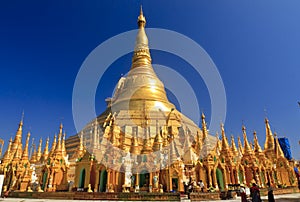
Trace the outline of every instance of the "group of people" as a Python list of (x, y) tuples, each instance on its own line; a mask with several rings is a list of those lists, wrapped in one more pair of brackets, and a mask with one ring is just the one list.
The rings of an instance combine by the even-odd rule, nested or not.
[[(251, 188), (250, 189), (250, 195), (252, 202), (259, 202), (263, 201), (261, 199), (259, 187), (255, 184), (257, 183), (253, 183)], [(269, 182), (267, 183), (268, 189), (268, 201), (271, 202), (275, 202), (273, 191), (273, 189)], [(247, 196), (246, 192), (245, 187), (244, 185), (241, 185), (240, 194), (241, 192), (241, 201), (243, 202), (247, 202), (251, 201), (251, 200), (247, 200)]]
[(197, 188), (199, 190), (200, 187), (201, 192), (204, 192), (204, 184), (202, 180), (201, 179), (198, 183), (195, 181), (190, 179), (189, 184), (188, 182), (184, 182), (184, 193), (187, 194), (188, 194), (188, 198), (190, 198), (190, 193), (195, 192)]
[(201, 180), (197, 183), (196, 181), (190, 180), (189, 184), (188, 182), (185, 182), (184, 185), (184, 189), (186, 194), (187, 192), (190, 193), (196, 191), (196, 188), (200, 188), (201, 192), (204, 192), (204, 184), (202, 180)]

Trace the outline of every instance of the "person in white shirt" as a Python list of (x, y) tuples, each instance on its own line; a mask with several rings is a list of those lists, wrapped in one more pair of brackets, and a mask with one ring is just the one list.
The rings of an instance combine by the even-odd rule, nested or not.
[(202, 180), (200, 180), (199, 185), (201, 189), (201, 192), (204, 192), (204, 184)]

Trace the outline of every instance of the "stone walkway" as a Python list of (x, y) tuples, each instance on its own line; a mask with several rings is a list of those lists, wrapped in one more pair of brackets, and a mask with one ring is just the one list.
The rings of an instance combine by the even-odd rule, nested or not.
[[(6, 199), (0, 198), (0, 201), (7, 202), (66, 202), (66, 200), (61, 200), (43, 199), (34, 199), (16, 198), (4, 198)], [(275, 194), (275, 198), (276, 202), (300, 202), (300, 193), (296, 193), (294, 194), (276, 195)], [(220, 202), (224, 201), (229, 202), (240, 202), (241, 200), (238, 196), (236, 199), (228, 200), (222, 200), (210, 201), (213, 202)], [(83, 202), (91, 202), (91, 200), (74, 200), (72, 201)], [(181, 201), (184, 202), (190, 202), (190, 200), (186, 198), (182, 198)], [(267, 196), (264, 196), (262, 197), (263, 201), (267, 201)], [(106, 202), (114, 202), (112, 201), (103, 201)]]
[[(278, 202), (300, 202), (300, 193), (295, 193), (293, 194), (276, 195), (275, 196), (275, 201)], [(225, 202), (241, 202), (241, 198), (239, 197), (235, 198), (237, 199), (225, 200), (212, 200), (209, 202), (220, 202), (224, 201)], [(268, 201), (267, 196), (261, 196), (262, 200), (267, 202)], [(190, 202), (190, 200), (186, 198), (182, 198), (181, 201), (184, 202)]]

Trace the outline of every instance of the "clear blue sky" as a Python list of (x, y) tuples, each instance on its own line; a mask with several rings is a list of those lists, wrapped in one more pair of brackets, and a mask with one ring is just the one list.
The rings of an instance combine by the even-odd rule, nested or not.
[[(23, 110), (25, 111), (24, 132), (30, 130), (34, 138), (53, 136), (58, 130), (61, 120), (68, 136), (76, 134), (72, 116), (72, 93), (74, 81), (82, 63), (89, 53), (102, 42), (117, 34), (137, 28), (136, 21), (141, 2), (147, 21), (147, 27), (170, 29), (190, 37), (203, 47), (214, 61), (222, 77), (225, 86), (227, 98), (227, 115), (225, 126), (227, 134), (241, 135), (242, 121), (246, 126), (249, 140), (253, 138), (252, 131), (256, 130), (262, 147), (265, 139), (265, 130), (264, 121), (266, 108), (272, 129), (280, 136), (288, 137), (292, 146), (292, 155), (300, 160), (300, 150), (298, 145), (300, 128), (300, 108), (297, 103), (300, 98), (299, 84), (300, 80), (300, 2), (296, 0), (284, 1), (264, 0), (242, 1), (238, 0), (226, 1), (162, 1), (158, 0), (144, 1), (125, 1), (121, 0), (93, 1), (0, 1), (0, 137), (7, 140), (14, 135)], [(106, 72), (107, 77), (101, 80), (96, 97), (96, 110), (99, 115), (105, 108), (105, 98), (111, 96), (113, 89), (121, 74), (126, 72), (130, 69), (131, 53), (116, 61)], [(194, 79), (191, 73), (191, 83), (198, 86), (197, 95), (201, 103), (199, 107), (205, 111), (208, 121), (210, 118), (210, 101), (207, 89), (201, 79)], [(153, 51), (152, 56), (154, 62), (176, 68), (188, 66), (183, 60), (163, 52)]]

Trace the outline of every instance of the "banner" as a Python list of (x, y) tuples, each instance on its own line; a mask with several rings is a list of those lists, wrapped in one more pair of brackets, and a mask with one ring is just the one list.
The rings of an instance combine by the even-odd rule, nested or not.
[(2, 188), (4, 180), (4, 175), (0, 175), (0, 195), (1, 197)]
[(286, 158), (289, 160), (293, 159), (292, 158), (292, 156), (289, 142), (288, 138), (284, 137), (282, 138), (278, 138), (278, 139), (280, 146), (281, 147), (285, 157)]

